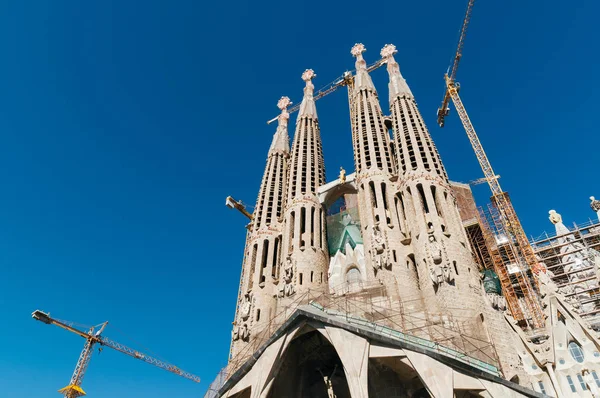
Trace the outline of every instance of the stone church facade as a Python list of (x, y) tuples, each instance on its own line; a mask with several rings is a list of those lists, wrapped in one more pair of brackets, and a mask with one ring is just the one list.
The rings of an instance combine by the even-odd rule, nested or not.
[[(362, 43), (352, 48), (356, 69), (349, 92), (355, 172), (348, 175), (341, 169), (339, 178), (326, 184), (319, 121), (314, 97), (313, 70), (304, 71), (304, 96), (298, 112), (291, 149), (288, 129), (290, 100), (285, 96), (277, 103), (281, 111), (247, 237), (237, 308), (233, 325), (231, 350), (226, 375), (212, 396), (235, 397), (338, 397), (450, 397), (599, 396), (600, 344), (596, 332), (588, 328), (545, 273), (539, 276), (540, 296), (546, 312), (547, 325), (544, 331), (521, 330), (506, 311), (501, 291), (485, 288), (463, 224), (454, 190), (413, 95), (396, 62), (394, 45), (386, 45), (381, 51), (389, 75), (388, 108), (384, 110), (367, 68)], [(572, 375), (563, 368), (568, 360)], [(571, 389), (571, 382), (578, 385), (577, 391)]]

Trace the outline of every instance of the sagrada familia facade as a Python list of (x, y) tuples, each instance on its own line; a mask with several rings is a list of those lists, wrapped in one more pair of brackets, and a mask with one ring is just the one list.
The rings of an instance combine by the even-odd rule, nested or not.
[(389, 77), (389, 107), (384, 111), (363, 56), (366, 47), (359, 43), (352, 48), (356, 70), (349, 85), (350, 112), (355, 172), (347, 175), (342, 168), (338, 179), (327, 183), (313, 83), (316, 74), (310, 69), (301, 74), (305, 85), (290, 149), (288, 98), (283, 96), (278, 103), (280, 111), (257, 201), (248, 230), (228, 367), (212, 396), (293, 398), (442, 397), (600, 396), (600, 342), (596, 333), (573, 309), (547, 273), (536, 278), (547, 321), (544, 331), (528, 332), (511, 320), (499, 287), (482, 279), (481, 268), (474, 258), (456, 197), (461, 184), (450, 183), (441, 158), (420, 114), (415, 98), (394, 59), (395, 47), (387, 44), (381, 51)]

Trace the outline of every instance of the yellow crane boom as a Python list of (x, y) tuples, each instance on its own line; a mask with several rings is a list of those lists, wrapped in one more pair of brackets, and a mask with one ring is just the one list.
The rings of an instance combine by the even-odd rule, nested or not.
[(91, 358), (93, 351), (93, 347), (97, 344), (108, 347), (183, 377), (196, 382), (200, 382), (200, 378), (169, 363), (159, 360), (139, 351), (133, 349), (101, 335), (108, 323), (109, 322), (103, 322), (96, 331), (94, 326), (85, 331), (77, 328), (68, 322), (59, 320), (51, 317), (48, 313), (37, 310), (32, 313), (32, 318), (41, 322), (57, 326), (85, 338), (86, 342), (80, 356), (70, 381), (68, 385), (58, 391), (67, 398), (74, 398), (86, 395), (81, 385)]
[[(507, 242), (501, 246), (497, 243), (494, 266), (501, 282), (503, 292), (510, 310), (514, 318), (523, 325), (530, 320), (529, 326), (534, 329), (543, 328), (545, 321), (538, 295), (529, 278), (528, 271), (538, 269), (538, 262), (522, 227), (508, 194), (501, 189), (500, 184), (458, 93), (459, 85), (455, 80), (458, 65), (461, 58), (467, 29), (471, 18), (471, 14), (475, 0), (469, 0), (466, 13), (461, 29), (457, 50), (452, 64), (445, 76), (446, 89), (442, 104), (437, 113), (439, 126), (443, 127), (449, 111), (449, 100), (451, 99), (456, 109), (492, 193), (492, 202), (499, 214), (495, 221), (500, 232), (506, 236)], [(516, 266), (518, 270), (510, 275), (506, 261), (510, 261), (512, 266)], [(515, 286), (522, 296), (526, 313), (522, 309)]]

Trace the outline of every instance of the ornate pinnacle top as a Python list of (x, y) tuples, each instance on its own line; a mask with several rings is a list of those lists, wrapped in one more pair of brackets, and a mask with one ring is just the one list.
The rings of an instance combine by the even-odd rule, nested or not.
[(288, 122), (290, 114), (287, 111), (287, 107), (292, 103), (288, 96), (282, 96), (279, 100), (277, 104), (278, 108), (281, 110), (281, 114), (278, 117), (278, 124), (277, 129), (272, 142), (269, 152), (270, 153), (280, 152), (287, 153), (289, 152), (289, 138), (287, 130)]
[(356, 43), (351, 50), (351, 54), (356, 58), (355, 65), (356, 71), (356, 75), (354, 89), (355, 94), (362, 89), (376, 90), (367, 71), (367, 64), (362, 55), (366, 51), (366, 47), (361, 43)]
[(380, 53), (380, 54), (382, 58), (386, 58), (393, 57), (393, 55), (397, 53), (397, 50), (395, 45), (391, 44), (386, 44), (382, 49)]
[(277, 107), (281, 110), (283, 111), (287, 109), (287, 107), (291, 105), (292, 103), (289, 98), (290, 97), (284, 96), (282, 96), (279, 100), (277, 104)]
[(550, 210), (549, 213), (550, 216), (549, 217), (550, 221), (554, 224), (562, 223), (562, 219), (561, 215), (554, 210)]
[(306, 69), (301, 76), (303, 81), (307, 82), (311, 81), (313, 78), (317, 76), (314, 71), (315, 70), (310, 69)]
[(361, 43), (357, 43), (352, 47), (351, 52), (351, 54), (355, 57), (359, 57), (362, 53), (366, 51), (366, 47)]
[(305, 81), (306, 85), (304, 89), (304, 97), (301, 104), (300, 109), (298, 116), (298, 121), (301, 116), (311, 116), (315, 118), (317, 117), (315, 104), (313, 98), (314, 86), (311, 80), (317, 76), (313, 69), (306, 69), (303, 73), (301, 77)]
[(389, 77), (389, 100), (391, 105), (397, 97), (413, 97), (412, 93), (405, 80), (401, 74), (400, 71), (399, 65), (394, 58), (394, 56), (397, 52), (396, 46), (392, 44), (386, 44), (382, 49), (380, 53), (382, 57), (386, 60)]

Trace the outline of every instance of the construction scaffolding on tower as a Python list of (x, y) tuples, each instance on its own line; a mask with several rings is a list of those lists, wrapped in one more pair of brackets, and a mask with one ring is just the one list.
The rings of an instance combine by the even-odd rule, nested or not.
[(537, 257), (545, 266), (550, 277), (566, 300), (572, 304), (574, 311), (580, 315), (594, 330), (600, 331), (600, 278), (596, 270), (600, 265), (600, 222), (590, 220), (582, 224), (575, 224), (571, 227), (567, 227), (568, 231), (558, 235), (545, 233), (538, 237), (531, 239), (531, 244)]

